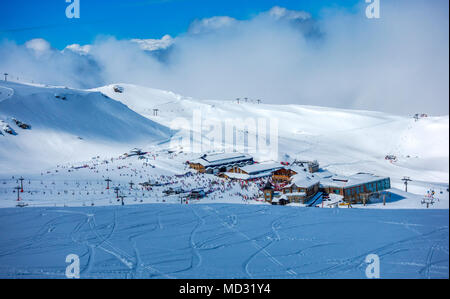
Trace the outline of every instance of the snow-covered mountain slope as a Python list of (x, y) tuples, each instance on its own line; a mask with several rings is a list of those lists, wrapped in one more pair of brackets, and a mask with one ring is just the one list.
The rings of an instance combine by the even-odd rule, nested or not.
[[(165, 126), (169, 126), (173, 119), (181, 117), (191, 121), (194, 110), (201, 111), (202, 121), (217, 119), (221, 120), (228, 119), (243, 120), (247, 118), (258, 119), (277, 120), (279, 131), (278, 160), (318, 160), (321, 165), (336, 173), (349, 174), (357, 172), (370, 172), (391, 177), (395, 185), (401, 186), (403, 176), (409, 176), (417, 181), (449, 182), (449, 117), (426, 117), (416, 121), (411, 117), (397, 116), (379, 112), (349, 110), (319, 107), (294, 105), (266, 105), (241, 99), (239, 104), (235, 101), (202, 101), (159, 90), (127, 84), (116, 84), (95, 89), (121, 102), (137, 112)], [(397, 155), (397, 162), (392, 162), (385, 159), (386, 155)], [(123, 89), (121, 93), (115, 92), (113, 86), (119, 86)], [(153, 116), (153, 109), (158, 109), (158, 116)]]
[[(153, 114), (153, 109), (158, 109), (165, 112), (163, 118), (154, 119), (155, 121), (169, 125), (170, 121), (174, 117), (192, 117), (191, 113), (193, 109), (198, 106), (198, 102), (191, 98), (187, 98), (169, 91), (162, 90), (139, 86), (128, 84), (113, 84), (90, 90), (94, 92), (100, 92), (127, 105), (131, 109), (144, 116), (150, 118)], [(122, 92), (114, 91), (117, 86)], [(170, 115), (166, 113), (170, 111)]]
[[(248, 119), (278, 121), (278, 155), (276, 159), (280, 161), (305, 160), (318, 160), (322, 166), (335, 173), (347, 175), (359, 172), (367, 172), (390, 177), (395, 187), (401, 188), (403, 176), (410, 176), (420, 189), (428, 182), (448, 184), (449, 176), (449, 116), (420, 118), (417, 122), (411, 117), (397, 116), (379, 112), (363, 111), (296, 105), (276, 105), (258, 104), (250, 100), (230, 101), (198, 100), (171, 92), (128, 84), (116, 84), (85, 91), (52, 87), (25, 85), (1, 82), (0, 87), (0, 119), (9, 124), (19, 135), (13, 136), (8, 134), (0, 135), (0, 174), (18, 174), (29, 168), (53, 167), (56, 163), (72, 161), (84, 161), (98, 155), (105, 157), (123, 153), (136, 146), (144, 146), (155, 141), (168, 140), (170, 124), (175, 119), (183, 118), (192, 125), (194, 112), (201, 113), (202, 122), (230, 119), (236, 122)], [(31, 130), (20, 129), (12, 121), (13, 117), (32, 126)], [(177, 136), (190, 136), (192, 127), (187, 126), (178, 131)], [(204, 132), (194, 141), (208, 143), (208, 132)], [(395, 155), (398, 159), (394, 162), (385, 159), (385, 155)], [(260, 161), (265, 160), (256, 153), (254, 158)], [(254, 131), (248, 129), (248, 136), (256, 135)], [(154, 109), (158, 109), (158, 115), (154, 116)], [(170, 146), (165, 142), (164, 147)]]
[[(166, 140), (170, 135), (170, 130), (144, 117), (130, 109), (125, 105), (108, 97), (101, 93), (64, 88), (27, 85), (8, 82), (1, 82), (0, 87), (0, 119), (12, 128), (16, 135), (12, 135), (4, 132), (0, 139), (0, 163), (1, 173), (23, 171), (45, 165), (54, 165), (63, 161), (78, 159), (83, 160), (90, 156), (105, 152), (113, 154), (126, 151), (137, 145)], [(15, 123), (14, 119), (29, 125), (31, 129), (22, 129)]]

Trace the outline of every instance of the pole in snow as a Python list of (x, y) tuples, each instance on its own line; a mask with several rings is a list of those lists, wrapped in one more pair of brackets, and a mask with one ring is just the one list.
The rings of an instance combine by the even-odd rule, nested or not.
[(411, 177), (405, 177), (401, 180), (404, 181), (405, 187), (405, 192), (408, 192), (408, 182), (413, 181), (409, 178)]
[(107, 188), (105, 189), (109, 190), (109, 184), (112, 180), (108, 178), (109, 179), (104, 180), (107, 182)]
[(21, 188), (22, 187), (18, 186), (13, 189), (17, 190), (17, 201), (20, 201), (20, 197), (19, 196)]
[(20, 189), (21, 187), (20, 192), (24, 192), (23, 189), (23, 184), (24, 178), (22, 177), (20, 177), (19, 180), (21, 184), (20, 187)]
[(115, 186), (114, 191), (116, 193), (116, 197), (118, 200), (119, 196), (119, 190), (120, 190), (117, 186), (116, 188)]

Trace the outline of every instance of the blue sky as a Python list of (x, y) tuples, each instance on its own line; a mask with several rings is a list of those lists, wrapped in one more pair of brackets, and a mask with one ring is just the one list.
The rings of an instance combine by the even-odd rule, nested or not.
[(186, 31), (190, 23), (195, 19), (226, 15), (239, 19), (247, 19), (276, 5), (291, 9), (308, 11), (315, 17), (319, 17), (322, 9), (332, 7), (340, 7), (351, 10), (359, 3), (364, 3), (364, 0), (223, 0), (137, 0), (133, 1), (115, 0), (80, 0), (81, 19), (66, 19), (65, 10), (68, 5), (64, 0), (48, 0), (44, 1), (28, 0), (2, 0), (0, 6), (0, 39), (9, 39), (21, 44), (33, 38), (43, 38), (49, 41), (54, 47), (62, 49), (67, 45), (75, 43), (82, 44), (92, 43), (98, 35), (112, 35), (119, 39), (138, 38), (159, 38), (166, 34), (175, 36)]

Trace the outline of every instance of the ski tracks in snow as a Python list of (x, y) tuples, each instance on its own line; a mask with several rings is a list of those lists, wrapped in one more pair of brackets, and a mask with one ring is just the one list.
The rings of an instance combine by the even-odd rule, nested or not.
[[(411, 249), (395, 248), (398, 246), (407, 244), (412, 242), (411, 246), (414, 247), (416, 241), (425, 239), (439, 233), (447, 231), (448, 236), (448, 227), (442, 227), (419, 235), (407, 238), (394, 242), (389, 243), (385, 245), (363, 253), (359, 255), (343, 260), (336, 261), (338, 264), (307, 273), (300, 273), (300, 275), (320, 275), (321, 277), (328, 276), (335, 273), (347, 271), (352, 269), (361, 268), (366, 266), (365, 259), (368, 254), (376, 254), (380, 257), (380, 261), (382, 261), (384, 257), (398, 253), (402, 251), (407, 251)], [(433, 244), (429, 250), (427, 257), (427, 261), (425, 266), (419, 273), (425, 272), (425, 276), (429, 276), (429, 268), (434, 264), (442, 261), (432, 263), (433, 252), (436, 244)]]
[[(395, 219), (375, 220), (372, 225), (385, 224), (405, 227), (400, 237), (381, 239), (349, 251), (333, 253), (332, 245), (342, 245), (339, 240), (314, 238), (302, 233), (317, 224), (326, 225), (338, 225), (342, 220), (315, 219), (314, 209), (294, 208), (290, 211), (271, 207), (246, 210), (236, 206), (193, 205), (171, 208), (169, 213), (155, 205), (149, 214), (145, 207), (129, 210), (119, 207), (111, 209), (49, 209), (41, 216), (52, 217), (36, 219), (35, 228), (23, 235), (12, 235), (3, 246), (0, 256), (6, 261), (29, 254), (41, 254), (49, 250), (49, 260), (52, 253), (64, 248), (73, 252), (78, 249), (83, 262), (81, 271), (82, 277), (104, 277), (109, 275), (134, 278), (174, 278), (178, 276), (201, 277), (209, 267), (214, 268), (214, 258), (224, 251), (227, 255), (236, 252), (236, 265), (227, 269), (219, 269), (220, 273), (231, 270), (230, 275), (253, 278), (270, 277), (290, 277), (294, 278), (335, 277), (349, 275), (364, 276), (366, 266), (365, 259), (368, 254), (378, 254), (381, 262), (382, 276), (409, 274), (413, 276), (426, 278), (445, 277), (448, 270), (448, 226), (444, 224), (430, 226), (427, 221), (417, 223), (413, 218), (400, 221)], [(65, 277), (61, 266), (28, 266), (8, 270), (11, 276), (20, 277), (24, 275)], [(160, 246), (152, 246), (151, 242), (157, 242), (172, 237), (178, 238)], [(392, 264), (395, 271), (389, 274), (383, 272)], [(300, 245), (304, 240), (308, 241), (306, 246)], [(313, 252), (319, 247), (320, 253)], [(333, 217), (334, 210), (328, 214)], [(390, 227), (383, 226), (388, 232)]]
[[(195, 237), (196, 232), (198, 231), (199, 227), (205, 224), (205, 220), (194, 210), (196, 209), (191, 209), (193, 213), (197, 217), (198, 221), (194, 228), (191, 232), (189, 239), (191, 250), (192, 248), (192, 255), (191, 264), (192, 268), (197, 268), (201, 265), (202, 261), (202, 257), (196, 244), (194, 239)], [(195, 260), (194, 256), (196, 257), (197, 261), (197, 262), (194, 266), (194, 260)]]
[(14, 94), (14, 90), (11, 88), (0, 86), (0, 102), (1, 102), (13, 96)]
[[(115, 230), (117, 225), (117, 211), (114, 211), (114, 218), (113, 227), (111, 231), (106, 238), (103, 239), (98, 248), (114, 256), (127, 267), (130, 271), (128, 275), (131, 277), (136, 275), (139, 268), (145, 269), (157, 274), (157, 276), (161, 276), (165, 278), (175, 278), (162, 272), (153, 267), (142, 262), (140, 256), (140, 252), (133, 238), (128, 238), (131, 242), (135, 256), (130, 255), (130, 254), (118, 247), (114, 245), (109, 241)], [(97, 227), (95, 217), (92, 217), (94, 225), (93, 230), (100, 239), (103, 238), (98, 234)], [(137, 235), (135, 237), (145, 234), (145, 232)]]
[(249, 266), (252, 260), (261, 253), (268, 258), (269, 261), (275, 265), (282, 268), (287, 274), (292, 275), (298, 274), (293, 270), (287, 267), (271, 254), (267, 249), (275, 241), (280, 241), (280, 236), (278, 231), (279, 227), (279, 221), (282, 219), (286, 219), (286, 216), (282, 216), (272, 221), (271, 226), (272, 232), (275, 238), (271, 240), (267, 245), (261, 246), (256, 239), (249, 237), (248, 235), (237, 228), (237, 216), (234, 214), (231, 215), (232, 223), (223, 220), (218, 211), (211, 206), (203, 209), (214, 212), (214, 214), (219, 220), (222, 226), (227, 228), (233, 232), (245, 238), (256, 250), (244, 263), (243, 267), (245, 272), (249, 278), (254, 278), (253, 274), (249, 271)]

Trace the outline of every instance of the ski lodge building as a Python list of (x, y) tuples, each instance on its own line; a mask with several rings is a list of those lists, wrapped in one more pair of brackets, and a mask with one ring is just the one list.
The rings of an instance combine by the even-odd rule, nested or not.
[(275, 162), (267, 162), (265, 163), (255, 164), (243, 166), (244, 167), (236, 166), (221, 175), (224, 177), (230, 179), (243, 180), (250, 180), (257, 179), (265, 177), (270, 177), (274, 172), (283, 168), (282, 164)]
[(328, 172), (320, 176), (316, 174), (299, 174), (292, 176), (288, 184), (281, 188), (281, 195), (280, 199), (284, 199), (290, 202), (302, 203), (303, 204), (309, 203), (310, 199), (322, 193), (335, 194), (339, 195), (343, 197), (344, 202), (355, 203), (366, 203), (372, 194), (391, 188), (390, 178), (377, 176), (369, 173), (358, 173), (347, 177), (339, 176), (330, 176)]
[(288, 183), (291, 181), (292, 177), (299, 174), (308, 172), (308, 168), (295, 165), (291, 165), (293, 166), (285, 166), (280, 169), (275, 171), (272, 176), (272, 180), (273, 182), (278, 184), (283, 183)]
[(292, 177), (291, 183), (282, 188), (282, 192), (284, 196), (290, 202), (305, 203), (306, 200), (314, 196), (319, 191), (320, 185), (320, 179), (312, 177), (303, 175), (296, 175)]
[(194, 169), (201, 173), (206, 173), (215, 174), (228, 171), (234, 168), (238, 167), (242, 167), (246, 165), (250, 165), (254, 163), (253, 157), (247, 154), (235, 153), (221, 153), (219, 154), (214, 154), (208, 155), (206, 154), (197, 159), (188, 162), (190, 168)]
[(390, 177), (381, 177), (367, 173), (358, 173), (349, 177), (337, 176), (321, 180), (321, 189), (327, 193), (340, 195), (344, 197), (344, 201), (356, 203), (361, 202), (371, 194), (391, 188)]
[(280, 169), (274, 172), (272, 177), (272, 181), (277, 184), (289, 183), (293, 176), (303, 173), (309, 173), (314, 174), (320, 171), (319, 163), (316, 161), (300, 161), (296, 160), (289, 166), (284, 166)]
[(342, 195), (344, 202), (355, 203), (366, 203), (372, 194), (391, 188), (390, 178), (377, 176), (369, 173), (359, 173), (349, 176), (337, 176), (326, 170), (320, 170), (317, 162), (313, 163), (298, 161), (289, 166), (276, 162), (255, 163), (252, 157), (248, 154), (234, 153), (222, 153), (220, 154), (206, 154), (188, 163), (191, 168), (196, 170), (201, 173), (218, 174), (222, 177), (234, 180), (253, 180), (264, 178), (271, 177), (271, 182), (275, 185), (270, 184), (270, 188), (264, 191), (265, 200), (270, 202), (277, 201), (282, 199), (287, 202), (305, 203), (309, 203), (310, 199), (315, 200), (316, 197), (320, 197), (322, 193)]

